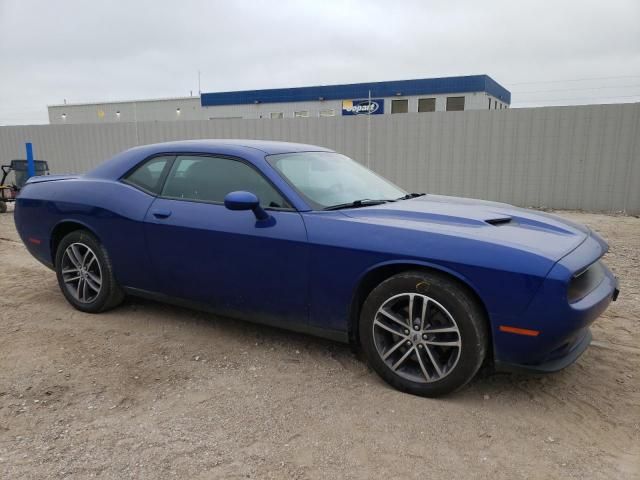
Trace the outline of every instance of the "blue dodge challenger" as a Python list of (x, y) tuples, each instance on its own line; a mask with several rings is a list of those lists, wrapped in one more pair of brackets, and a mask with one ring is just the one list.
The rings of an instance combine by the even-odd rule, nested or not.
[(618, 295), (617, 281), (601, 260), (608, 247), (604, 240), (589, 229), (555, 216), (500, 203), (407, 192), (343, 155), (321, 147), (291, 143), (244, 140), (205, 140), (176, 142), (136, 147), (120, 154), (84, 175), (32, 177), (16, 201), (15, 222), (22, 240), (33, 256), (56, 272), (61, 291), (72, 306), (84, 312), (98, 313), (117, 306), (127, 294), (164, 301), (351, 343), (363, 353), (372, 368), (393, 387), (418, 395), (437, 396), (456, 390), (470, 381), (484, 363), (497, 369), (554, 372), (572, 363), (590, 344), (589, 326)]

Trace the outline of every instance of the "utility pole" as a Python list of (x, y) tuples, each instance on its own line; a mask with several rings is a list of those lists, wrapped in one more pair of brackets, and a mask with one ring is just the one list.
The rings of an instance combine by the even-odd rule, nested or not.
[(371, 104), (372, 106), (371, 97), (371, 89), (368, 92), (368, 98), (367, 121), (367, 147), (366, 162), (367, 168), (370, 168), (370, 159), (371, 149), (370, 145), (371, 139), (370, 140), (371, 134)]
[(134, 102), (133, 106), (134, 108), (134, 127), (136, 139), (136, 145), (140, 145), (140, 142), (138, 128), (137, 108), (137, 102)]

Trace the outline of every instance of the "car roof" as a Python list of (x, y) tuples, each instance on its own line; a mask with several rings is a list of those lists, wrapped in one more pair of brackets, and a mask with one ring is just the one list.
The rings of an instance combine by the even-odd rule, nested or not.
[(239, 139), (203, 139), (201, 140), (190, 140), (167, 142), (141, 146), (136, 148), (149, 150), (166, 151), (170, 151), (191, 150), (197, 149), (204, 153), (215, 153), (215, 150), (221, 147), (230, 147), (249, 148), (261, 151), (267, 155), (275, 154), (308, 151), (333, 151), (324, 147), (308, 144), (263, 140)]
[(311, 151), (333, 152), (329, 149), (313, 145), (275, 141), (234, 139), (204, 139), (202, 140), (193, 140), (177, 141), (137, 146), (124, 151), (89, 171), (83, 176), (91, 178), (98, 178), (115, 179), (119, 178), (145, 158), (155, 155), (177, 153), (215, 154), (238, 156), (254, 163), (264, 162), (265, 155)]

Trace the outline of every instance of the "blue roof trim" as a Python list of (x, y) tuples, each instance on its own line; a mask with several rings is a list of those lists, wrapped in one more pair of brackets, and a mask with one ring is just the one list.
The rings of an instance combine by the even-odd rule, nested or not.
[(485, 92), (510, 105), (511, 93), (487, 75), (468, 76), (364, 83), (323, 86), (238, 91), (201, 94), (201, 103), (202, 107), (213, 106), (249, 104), (260, 103), (277, 103), (311, 101), (318, 101), (321, 97), (325, 100), (361, 99), (368, 97), (370, 90), (372, 97), (392, 97), (401, 92), (402, 96), (479, 92)]

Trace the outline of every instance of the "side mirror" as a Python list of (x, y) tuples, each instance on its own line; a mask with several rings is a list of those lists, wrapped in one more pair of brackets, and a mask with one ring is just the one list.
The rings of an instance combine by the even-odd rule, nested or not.
[(252, 210), (255, 216), (259, 220), (264, 220), (270, 217), (268, 214), (260, 205), (258, 197), (252, 193), (244, 191), (235, 191), (229, 193), (225, 196), (224, 203), (226, 208), (233, 211)]

